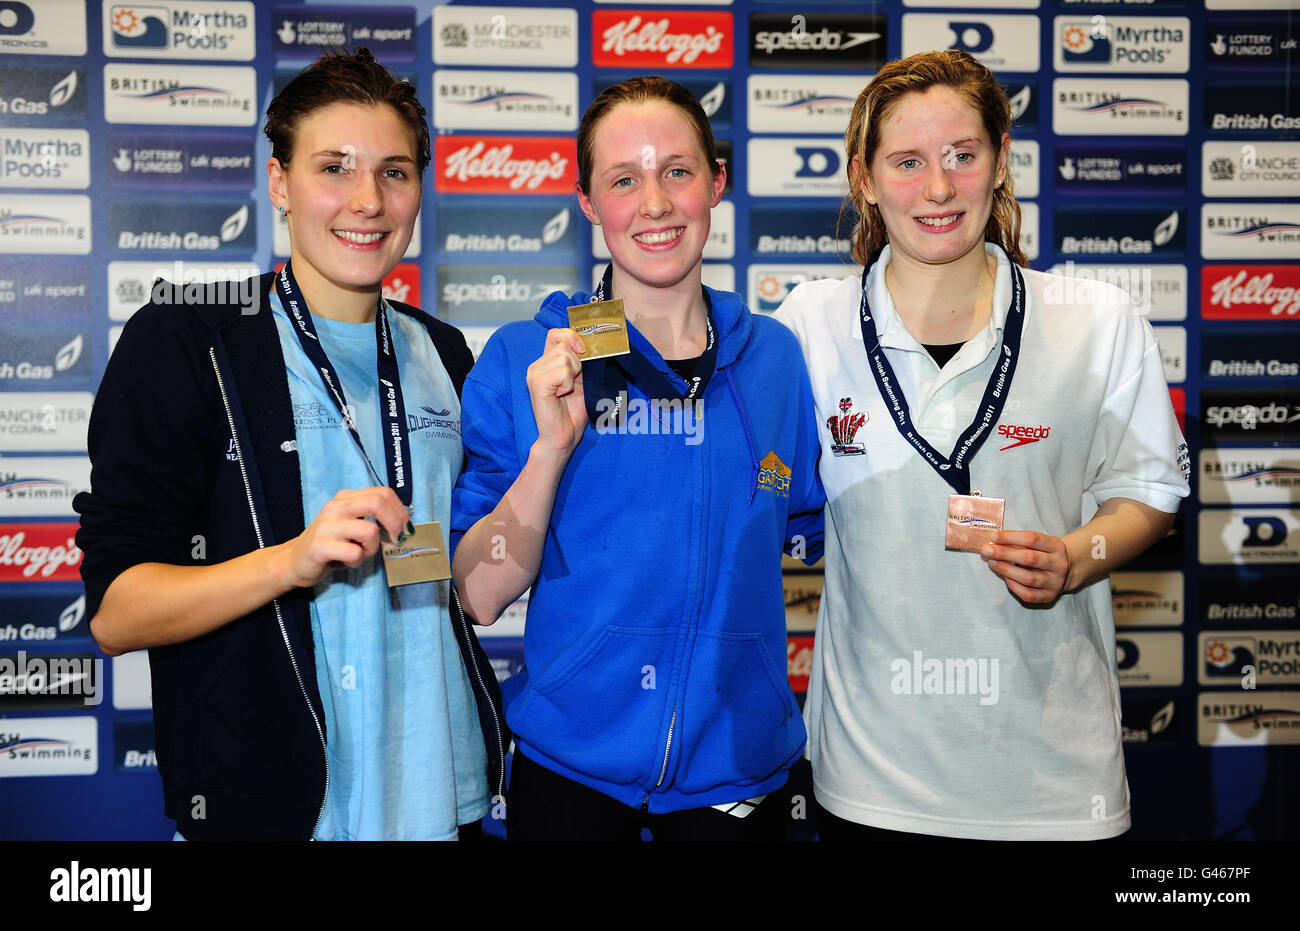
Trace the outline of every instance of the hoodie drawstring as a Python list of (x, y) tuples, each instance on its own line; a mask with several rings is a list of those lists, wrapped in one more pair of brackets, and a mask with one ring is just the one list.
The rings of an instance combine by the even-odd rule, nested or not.
[(760, 473), (760, 462), (754, 442), (750, 421), (731, 372), (731, 366), (727, 366), (723, 369), (725, 373), (727, 384), (741, 420), (752, 464), (752, 481), (747, 505), (751, 505), (758, 487), (758, 481)]

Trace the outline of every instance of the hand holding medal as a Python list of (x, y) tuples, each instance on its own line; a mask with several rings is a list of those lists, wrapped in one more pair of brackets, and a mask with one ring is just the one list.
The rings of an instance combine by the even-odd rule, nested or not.
[(1020, 530), (1005, 530), (996, 534), (994, 540), (981, 548), (980, 553), (995, 573), (1003, 578), (1010, 592), (1024, 602), (1047, 604), (1055, 602), (1065, 590), (1071, 566), (1070, 556), (1064, 539), (1044, 533)]
[(585, 350), (583, 340), (570, 328), (556, 328), (548, 331), (542, 355), (528, 367), (526, 380), (538, 431), (538, 443), (545, 451), (561, 453), (567, 458), (580, 441), (588, 420), (580, 357)]

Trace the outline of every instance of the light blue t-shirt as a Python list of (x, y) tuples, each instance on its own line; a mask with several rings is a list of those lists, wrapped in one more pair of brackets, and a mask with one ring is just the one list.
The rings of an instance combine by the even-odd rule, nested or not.
[[(315, 587), (311, 613), (317, 679), (325, 714), (329, 782), (324, 809), (314, 835), (319, 840), (456, 839), (458, 825), (477, 821), (487, 813), (486, 756), (473, 695), (449, 615), (450, 588), (447, 581), (388, 587), (380, 555), (358, 569), (341, 569), (325, 576)], [(384, 304), (396, 347), (410, 446), (414, 522), (439, 521), (445, 538), (450, 522), (450, 494), (462, 464), (459, 400), (425, 326)], [(303, 351), (277, 293), (272, 291), (273, 310), (287, 367), (301, 475), (304, 514), (307, 524), (339, 490), (371, 487), (376, 483), (315, 368)], [(376, 473), (388, 483), (379, 407), (374, 323), (352, 324), (312, 316), (320, 341), (336, 371)]]

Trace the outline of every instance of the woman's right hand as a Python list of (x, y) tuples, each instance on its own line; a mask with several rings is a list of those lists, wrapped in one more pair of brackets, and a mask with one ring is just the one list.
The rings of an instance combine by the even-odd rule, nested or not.
[(556, 328), (548, 331), (543, 354), (528, 367), (526, 379), (538, 432), (538, 445), (542, 450), (568, 457), (579, 443), (588, 422), (580, 356), (586, 349), (580, 337), (571, 328)]
[(326, 573), (341, 564), (355, 569), (374, 556), (381, 546), (381, 531), (385, 533), (388, 541), (396, 541), (410, 524), (410, 514), (391, 487), (376, 486), (359, 490), (343, 489), (326, 503), (302, 533), (285, 544), (279, 573), (284, 583), (292, 587), (311, 587)]

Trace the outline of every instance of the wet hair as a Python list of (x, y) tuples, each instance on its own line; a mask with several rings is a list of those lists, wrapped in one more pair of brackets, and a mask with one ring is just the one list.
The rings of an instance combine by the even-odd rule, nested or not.
[(719, 172), (717, 149), (711, 126), (701, 104), (689, 90), (672, 80), (657, 75), (631, 78), (610, 87), (600, 93), (587, 108), (580, 123), (577, 136), (578, 184), (584, 194), (590, 195), (594, 150), (594, 134), (599, 121), (618, 105), (623, 103), (636, 104), (653, 101), (662, 101), (678, 107), (692, 123), (710, 168), (712, 177), (716, 178)]
[(362, 47), (350, 52), (340, 49), (324, 54), (292, 79), (267, 107), (264, 131), (272, 146), (272, 155), (286, 168), (289, 164), (293, 150), (296, 129), (300, 120), (318, 109), (340, 102), (372, 106), (389, 105), (412, 132), (419, 179), (431, 160), (430, 138), (425, 109), (420, 102), (412, 85), (395, 77), (376, 61), (368, 49)]
[[(868, 265), (887, 242), (887, 233), (878, 206), (866, 202), (861, 187), (878, 147), (883, 124), (904, 95), (938, 86), (953, 88), (980, 116), (995, 154), (1003, 134), (1009, 132), (1012, 122), (1010, 100), (992, 72), (962, 50), (922, 52), (884, 65), (856, 99), (845, 139), (850, 193), (840, 212), (841, 221), (850, 208), (856, 209), (857, 219), (851, 238), (851, 256), (857, 264)], [(1028, 262), (1019, 244), (1021, 212), (1014, 196), (1009, 166), (1001, 185), (993, 190), (993, 203), (983, 239), (1000, 245), (1013, 263), (1024, 266)]]

